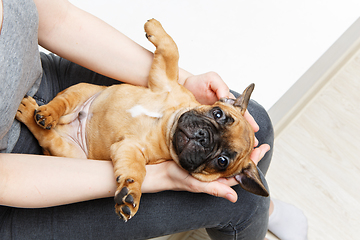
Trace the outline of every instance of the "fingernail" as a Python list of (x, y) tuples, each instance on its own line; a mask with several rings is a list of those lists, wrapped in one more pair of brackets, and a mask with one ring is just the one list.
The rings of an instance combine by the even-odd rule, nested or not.
[(233, 194), (228, 193), (227, 195), (226, 193), (226, 199), (234, 203), (235, 203), (237, 199), (236, 198)]

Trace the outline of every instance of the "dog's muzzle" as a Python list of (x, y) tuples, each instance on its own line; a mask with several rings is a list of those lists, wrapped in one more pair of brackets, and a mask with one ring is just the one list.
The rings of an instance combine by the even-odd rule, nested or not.
[(177, 127), (175, 131), (173, 139), (173, 143), (175, 151), (178, 156), (180, 165), (186, 170), (190, 172), (193, 172), (197, 170), (199, 166), (200, 166), (208, 160), (212, 154), (216, 146), (215, 142), (216, 136), (216, 129), (214, 125), (207, 119), (198, 114), (194, 113), (190, 111), (183, 114), (179, 119)]

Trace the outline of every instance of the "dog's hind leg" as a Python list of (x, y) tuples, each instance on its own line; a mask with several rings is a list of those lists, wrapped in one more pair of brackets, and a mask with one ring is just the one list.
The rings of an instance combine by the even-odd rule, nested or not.
[(156, 48), (156, 50), (154, 54), (154, 58), (149, 75), (148, 84), (150, 89), (154, 91), (158, 91), (167, 90), (169, 81), (173, 81), (177, 82), (179, 77), (179, 72), (178, 63), (179, 55), (177, 46), (173, 40), (165, 31), (159, 22), (155, 19), (151, 19), (146, 22), (144, 28), (145, 28), (146, 36), (150, 42), (152, 42)]
[(87, 100), (99, 92), (105, 89), (107, 87), (83, 83), (81, 83), (70, 87), (61, 92), (51, 101), (48, 104), (38, 107), (35, 112), (35, 120), (39, 126), (45, 129), (50, 129), (55, 128), (59, 121), (60, 117), (75, 112), (77, 108), (81, 107)]
[(16, 119), (21, 122), (25, 124), (35, 137), (38, 141), (40, 146), (42, 147), (45, 154), (48, 155), (68, 157), (81, 158), (86, 158), (85, 152), (74, 143), (61, 136), (56, 130), (52, 129), (47, 130), (41, 127), (35, 122), (34, 117), (34, 113), (38, 106), (35, 100), (31, 97), (24, 97), (20, 105), (16, 114)]

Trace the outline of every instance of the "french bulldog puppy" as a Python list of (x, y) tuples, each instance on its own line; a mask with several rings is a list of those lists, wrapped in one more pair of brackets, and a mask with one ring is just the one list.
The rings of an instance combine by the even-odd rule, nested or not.
[(254, 85), (250, 85), (238, 99), (221, 99), (213, 105), (201, 105), (190, 92), (178, 83), (178, 50), (174, 41), (164, 30), (158, 20), (152, 19), (145, 23), (146, 38), (156, 46), (153, 63), (149, 75), (148, 88), (124, 84), (107, 87), (81, 83), (61, 92), (48, 104), (39, 107), (31, 97), (25, 97), (19, 107), (16, 118), (25, 124), (38, 140), (45, 154), (56, 156), (105, 160), (112, 160), (114, 168), (114, 176), (118, 185), (115, 195), (115, 209), (117, 214), (127, 222), (138, 211), (141, 194), (141, 186), (146, 173), (145, 165), (160, 163), (164, 161), (172, 160), (200, 181), (212, 181), (222, 177), (235, 177), (243, 188), (249, 192), (263, 196), (269, 195), (261, 180), (256, 166), (249, 157), (254, 145), (254, 132), (244, 116)]

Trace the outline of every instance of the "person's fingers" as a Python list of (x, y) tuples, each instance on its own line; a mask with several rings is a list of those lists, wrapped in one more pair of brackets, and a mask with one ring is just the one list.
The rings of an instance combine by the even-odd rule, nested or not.
[(228, 97), (230, 92), (229, 89), (229, 87), (227, 85), (217, 73), (213, 72), (209, 72), (202, 75), (205, 77), (206, 77), (207, 86), (208, 92), (209, 90), (208, 94), (209, 102), (211, 99), (214, 103), (215, 102), (221, 98)]
[[(230, 186), (236, 185), (237, 181), (233, 178), (221, 178), (216, 181), (210, 182), (208, 183), (198, 182), (199, 184), (200, 185), (195, 188), (197, 192), (204, 192), (214, 196), (221, 197), (222, 197), (232, 202), (236, 202), (238, 197), (237, 194)], [(269, 151), (270, 147), (268, 144), (264, 144), (259, 147), (254, 149), (250, 157), (256, 164), (261, 160), (267, 151)], [(193, 187), (195, 187), (194, 184)]]
[(254, 131), (255, 132), (259, 131), (259, 127), (258, 125), (252, 116), (248, 111), (247, 109), (244, 115), (245, 119), (249, 122), (252, 127)]
[(229, 90), (227, 98), (236, 99), (236, 98)]
[(230, 92), (228, 87), (224, 82), (220, 81), (215, 81), (217, 82), (212, 82), (211, 87), (210, 85), (212, 92), (213, 90), (216, 94), (217, 100), (221, 99), (222, 98), (228, 97)]
[(258, 139), (255, 137), (254, 146), (255, 147), (257, 147), (259, 143)]
[(218, 181), (212, 181), (214, 182), (210, 182), (205, 185), (204, 192), (211, 195), (224, 198), (232, 202), (236, 202), (238, 197), (236, 192), (230, 187), (229, 186)]
[(263, 157), (266, 153), (266, 152), (270, 150), (270, 146), (267, 144), (263, 144), (257, 148), (255, 148), (252, 152), (250, 156), (250, 159), (257, 165), (258, 163)]
[(234, 186), (238, 184), (238, 181), (233, 177), (229, 178), (221, 178), (217, 179), (217, 181), (231, 187), (232, 186)]

